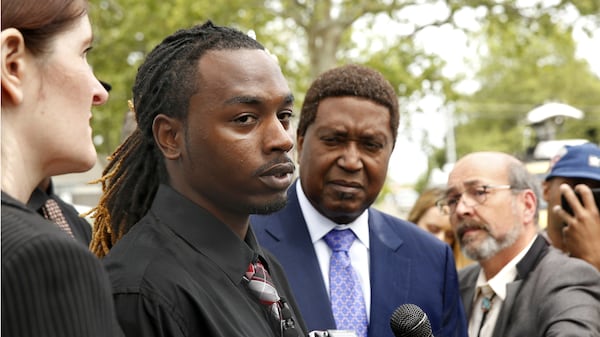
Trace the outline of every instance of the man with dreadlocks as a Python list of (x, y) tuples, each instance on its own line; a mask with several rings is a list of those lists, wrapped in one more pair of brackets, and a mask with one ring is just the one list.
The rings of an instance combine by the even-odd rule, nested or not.
[(305, 329), (281, 266), (273, 257), (260, 248), (249, 225), (249, 214), (274, 212), (286, 204), (286, 193), (295, 169), (289, 154), (294, 144), (289, 132), (294, 99), (278, 64), (257, 41), (232, 28), (216, 26), (209, 21), (202, 25), (178, 31), (167, 38), (150, 53), (139, 69), (133, 89), (133, 103), (130, 107), (136, 114), (137, 128), (113, 154), (101, 180), (104, 193), (94, 215), (96, 222), (91, 247), (94, 253), (101, 257), (110, 277), (119, 320), (127, 336), (262, 336), (305, 336)]

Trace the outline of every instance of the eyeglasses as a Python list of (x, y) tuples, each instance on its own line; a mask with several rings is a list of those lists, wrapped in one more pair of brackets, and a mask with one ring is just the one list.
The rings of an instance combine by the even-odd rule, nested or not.
[[(481, 185), (479, 186), (473, 186), (467, 187), (463, 193), (458, 193), (450, 194), (436, 201), (436, 205), (442, 214), (447, 215), (455, 213), (457, 207), (462, 198), (463, 202), (469, 207), (473, 207), (484, 204), (487, 199), (488, 194), (493, 190), (508, 190), (514, 188), (510, 185)], [(466, 202), (467, 198), (474, 203), (468, 204)]]

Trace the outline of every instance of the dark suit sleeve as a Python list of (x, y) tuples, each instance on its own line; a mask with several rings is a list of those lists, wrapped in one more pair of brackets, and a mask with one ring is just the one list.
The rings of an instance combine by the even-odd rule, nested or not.
[(442, 321), (442, 331), (434, 332), (434, 336), (446, 336), (467, 337), (467, 329), (466, 318), (463, 305), (461, 299), (459, 287), (458, 278), (453, 255), (450, 247), (446, 246), (446, 260), (444, 301), (444, 305)]
[(116, 320), (108, 279), (99, 260), (81, 245), (61, 233), (55, 235), (39, 235), (20, 243), (10, 252), (9, 256), (3, 256), (1, 281), (2, 287), (2, 336), (37, 337), (41, 336), (52, 337), (97, 337), (122, 336)]
[(545, 294), (537, 296), (536, 303), (536, 311), (542, 317), (547, 318), (544, 336), (600, 336), (600, 275), (596, 269), (584, 261), (572, 258), (568, 262), (556, 268), (562, 268), (562, 274), (552, 273), (547, 273), (548, 277), (539, 279), (545, 284)]
[(300, 313), (300, 311), (282, 266), (273, 254), (263, 248), (263, 251), (268, 261), (272, 278), (275, 283), (280, 296), (285, 298), (290, 308), (295, 319), (296, 327), (300, 335), (306, 335), (307, 329), (306, 325)]

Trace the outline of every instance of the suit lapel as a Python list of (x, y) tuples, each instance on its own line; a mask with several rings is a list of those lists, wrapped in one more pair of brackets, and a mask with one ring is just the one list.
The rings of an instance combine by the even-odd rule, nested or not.
[(502, 304), (499, 315), (494, 328), (492, 336), (505, 336), (505, 333), (511, 312), (511, 309), (514, 303), (516, 297), (522, 284), (522, 280), (517, 280), (506, 285), (507, 289), (506, 297)]
[[(389, 319), (399, 303), (405, 303), (408, 298), (408, 292), (410, 288), (409, 277), (414, 268), (411, 264), (412, 260), (406, 257), (411, 254), (401, 254), (402, 239), (396, 232), (391, 229), (391, 224), (377, 211), (369, 208), (370, 266), (370, 274), (371, 302), (369, 330), (368, 335), (373, 336), (382, 336), (389, 335)], [(389, 296), (392, 291), (395, 296)]]
[(493, 336), (504, 336), (508, 322), (512, 313), (512, 308), (522, 286), (529, 273), (534, 269), (541, 259), (548, 251), (548, 244), (542, 236), (538, 236), (535, 240), (530, 249), (523, 258), (517, 265), (517, 280), (507, 284), (507, 294), (502, 306), (498, 319), (495, 326)]
[[(275, 240), (271, 249), (284, 266), (287, 278), (294, 291), (295, 297), (309, 330), (335, 329), (335, 324), (329, 300), (318, 261), (298, 200), (296, 190), (296, 184), (293, 184), (288, 191), (288, 203), (285, 209), (275, 214), (279, 219), (264, 230)], [(296, 219), (295, 223), (290, 223), (290, 219)]]
[(461, 298), (465, 311), (466, 316), (468, 321), (470, 319), (475, 293), (476, 282), (480, 269), (479, 265), (475, 265), (471, 267), (468, 267), (459, 273)]

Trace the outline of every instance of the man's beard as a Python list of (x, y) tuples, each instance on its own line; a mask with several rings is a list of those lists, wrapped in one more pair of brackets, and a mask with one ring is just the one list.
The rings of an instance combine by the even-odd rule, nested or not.
[(249, 214), (255, 214), (264, 215), (273, 213), (278, 211), (282, 209), (286, 206), (287, 202), (287, 197), (283, 197), (285, 198), (278, 199), (268, 203), (260, 205), (249, 205)]
[[(487, 224), (478, 224), (474, 225), (485, 231), (488, 235), (477, 245), (475, 242), (467, 241), (461, 236), (460, 240), (462, 251), (465, 255), (471, 259), (478, 261), (486, 260), (494, 256), (504, 249), (513, 245), (518, 239), (521, 234), (524, 225), (516, 222), (512, 229), (501, 238), (495, 237)], [(470, 224), (468, 225), (472, 226), (475, 224)]]

